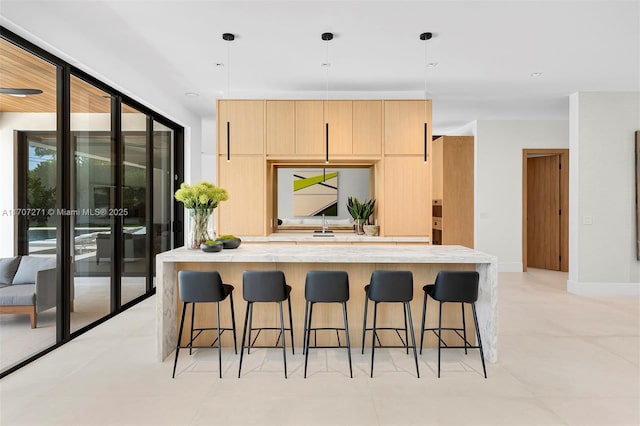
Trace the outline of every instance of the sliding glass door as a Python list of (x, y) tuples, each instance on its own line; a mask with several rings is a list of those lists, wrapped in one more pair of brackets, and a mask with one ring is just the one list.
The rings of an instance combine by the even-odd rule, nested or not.
[[(182, 181), (182, 128), (119, 92), (0, 27), (0, 87), (33, 88), (33, 95), (0, 94), (0, 179), (14, 191), (0, 191), (0, 240), (0, 267), (26, 256), (49, 261), (53, 272), (47, 279), (48, 295), (54, 304), (39, 305), (33, 316), (27, 302), (17, 307), (5, 307), (12, 298), (4, 296), (14, 282), (0, 282), (0, 348), (0, 378), (154, 293), (155, 254), (180, 245), (178, 204), (173, 199), (176, 182)], [(30, 300), (44, 300), (43, 296), (34, 294)]]

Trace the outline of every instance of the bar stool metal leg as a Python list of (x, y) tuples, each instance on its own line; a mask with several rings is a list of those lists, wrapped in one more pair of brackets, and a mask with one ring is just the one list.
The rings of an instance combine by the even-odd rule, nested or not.
[(237, 342), (236, 329), (235, 314), (233, 298), (232, 292), (231, 291), (230, 296), (231, 311), (232, 321), (233, 333), (234, 347), (234, 351), (237, 356)]
[(424, 339), (425, 323), (426, 319), (427, 299), (427, 294), (428, 293), (424, 292), (423, 305), (423, 312), (421, 326), (421, 330), (420, 349), (420, 353), (422, 356), (423, 343)]
[(309, 314), (307, 320), (305, 324), (305, 329), (307, 330), (304, 344), (304, 348), (303, 353), (305, 354), (304, 377), (305, 379), (307, 375), (307, 368), (309, 351), (309, 347), (310, 333), (312, 322), (313, 302), (308, 302), (309, 308)]
[(461, 302), (462, 317), (463, 331), (464, 346), (465, 355), (467, 355), (467, 345), (466, 326), (465, 317), (464, 302)]
[[(295, 354), (294, 343), (294, 336), (292, 322), (292, 315), (291, 300), (289, 296), (287, 299), (288, 304), (289, 320), (289, 327), (291, 339), (291, 342), (292, 354)], [(283, 332), (282, 338), (284, 339), (285, 337)]]
[(419, 372), (419, 370), (417, 358), (416, 343), (413, 325), (411, 313), (411, 308), (409, 302), (405, 302), (406, 309), (408, 314), (410, 331), (411, 331), (411, 335), (414, 358), (416, 367), (417, 377), (418, 378), (420, 377)]
[(441, 354), (442, 342), (443, 342), (441, 334), (442, 332), (442, 302), (440, 302), (439, 305), (439, 314), (438, 335), (438, 378), (440, 378), (440, 370)]
[(346, 306), (346, 302), (342, 302), (344, 320), (345, 326), (345, 330), (347, 349), (349, 363), (350, 377), (351, 378), (353, 378), (352, 365), (351, 352), (350, 341), (348, 325), (347, 313)]
[(307, 325), (308, 321), (308, 315), (309, 303), (311, 302), (305, 301), (305, 309), (304, 320), (303, 341), (303, 354), (307, 353), (306, 352), (306, 346), (308, 329)]
[(284, 369), (285, 378), (287, 378), (287, 374), (286, 353), (286, 348), (284, 330), (284, 319), (282, 306), (282, 302), (278, 302), (279, 306), (280, 315), (280, 319), (282, 342), (283, 357)]
[(220, 309), (219, 302), (216, 302), (217, 327), (217, 340), (218, 344), (219, 364), (219, 378), (222, 378), (222, 365), (221, 346), (221, 342), (220, 321)]
[(374, 359), (375, 348), (376, 326), (377, 312), (377, 308), (378, 302), (374, 302), (373, 326), (372, 329), (372, 345), (371, 364), (371, 368), (370, 377), (373, 377)]
[(194, 323), (195, 309), (196, 305), (195, 303), (191, 303), (192, 310), (191, 313), (190, 337), (190, 341), (189, 346), (190, 346), (189, 350), (189, 354), (192, 355), (193, 339), (194, 339), (193, 335)]
[(409, 353), (409, 338), (407, 324), (407, 307), (406, 303), (403, 303), (404, 319), (405, 339), (406, 354), (408, 355)]
[(486, 377), (487, 379), (485, 363), (483, 352), (483, 349), (481, 340), (479, 328), (477, 318), (475, 303), (472, 303), (472, 309), (476, 331), (476, 335), (478, 340), (478, 344), (480, 352), (483, 369), (485, 379)]
[(240, 360), (239, 364), (238, 377), (239, 379), (241, 375), (241, 369), (243, 360), (243, 356), (245, 344), (245, 340), (247, 336), (247, 328), (249, 317), (250, 310), (251, 308), (252, 302), (247, 302), (244, 325), (243, 328), (243, 332), (241, 346)]
[(253, 307), (253, 303), (250, 303), (248, 310), (249, 314), (249, 320), (248, 339), (247, 354), (250, 354), (250, 351), (252, 343), (251, 337), (252, 327)]
[(364, 354), (365, 341), (366, 325), (367, 318), (368, 304), (368, 295), (366, 291), (365, 290), (364, 305), (364, 316), (362, 332), (362, 341), (361, 354)]
[(183, 306), (180, 325), (177, 344), (173, 370), (172, 377), (173, 378), (175, 378), (176, 367), (177, 365), (178, 357), (183, 330), (187, 302), (183, 302)]

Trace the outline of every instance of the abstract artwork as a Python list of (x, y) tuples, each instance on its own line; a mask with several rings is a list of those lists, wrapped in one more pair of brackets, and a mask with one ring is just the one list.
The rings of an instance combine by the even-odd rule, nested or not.
[(338, 190), (338, 171), (329, 172), (324, 169), (308, 169), (295, 171), (293, 175), (293, 194), (294, 216), (319, 216), (323, 215), (330, 216), (337, 216)]

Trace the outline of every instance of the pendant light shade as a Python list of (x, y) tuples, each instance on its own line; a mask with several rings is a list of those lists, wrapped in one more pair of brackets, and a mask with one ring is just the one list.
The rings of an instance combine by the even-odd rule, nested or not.
[(426, 164), (428, 160), (428, 124), (426, 120), (427, 112), (428, 99), (427, 86), (427, 71), (428, 67), (427, 54), (427, 41), (431, 39), (433, 35), (431, 32), (425, 32), (420, 34), (419, 39), (425, 42), (424, 57), (425, 61), (424, 76), (424, 95), (425, 115), (425, 119), (423, 132), (423, 141), (424, 145), (423, 152), (423, 160)]

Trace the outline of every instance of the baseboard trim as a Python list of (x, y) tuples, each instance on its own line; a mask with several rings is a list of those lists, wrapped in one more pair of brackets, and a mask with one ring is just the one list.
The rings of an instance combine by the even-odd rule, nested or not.
[(591, 282), (583, 283), (567, 280), (567, 291), (573, 294), (587, 296), (640, 296), (640, 283), (621, 283), (599, 282)]

